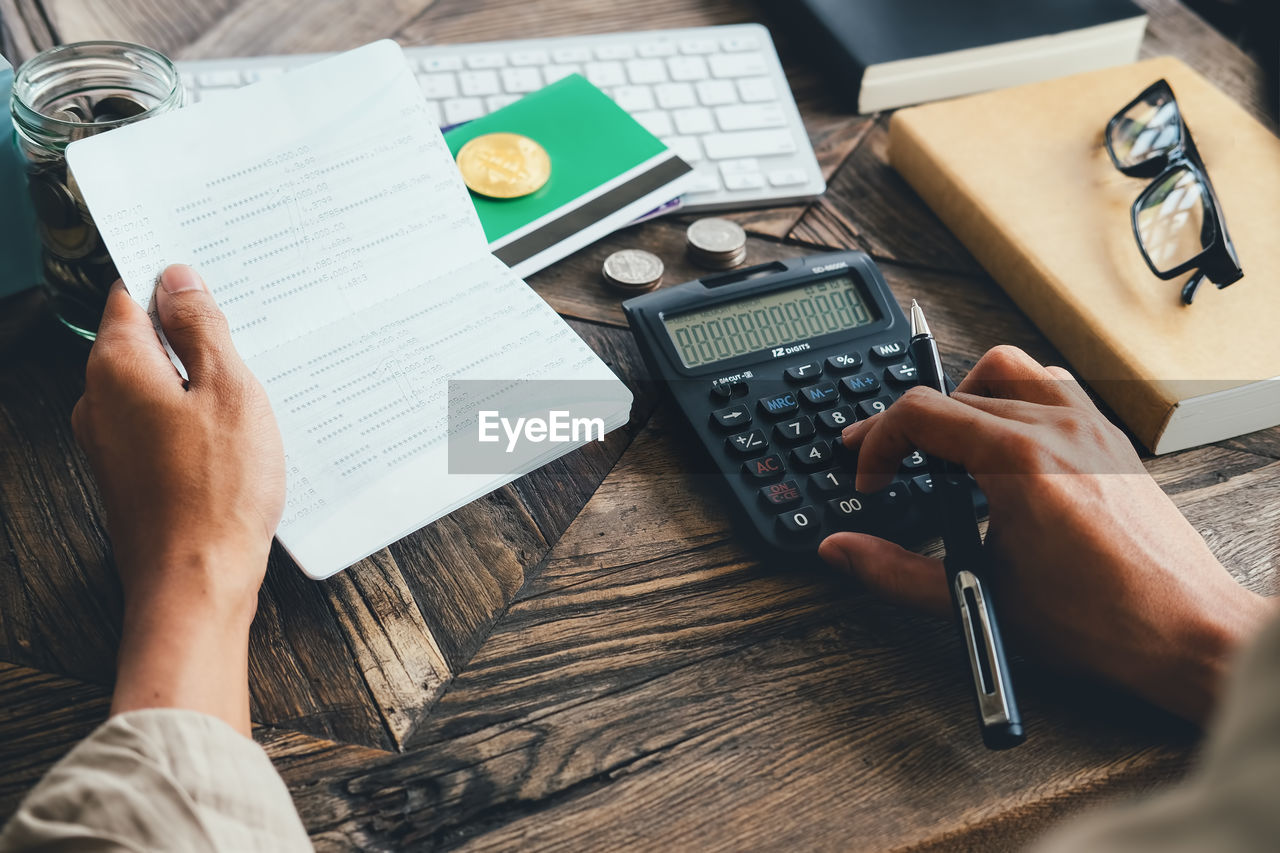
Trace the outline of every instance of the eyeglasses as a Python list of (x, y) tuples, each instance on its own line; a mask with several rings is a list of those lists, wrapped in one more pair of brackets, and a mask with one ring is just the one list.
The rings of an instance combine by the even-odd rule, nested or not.
[(1105, 137), (1107, 151), (1115, 167), (1129, 177), (1154, 178), (1131, 207), (1132, 228), (1146, 264), (1159, 279), (1168, 280), (1194, 269), (1196, 273), (1184, 284), (1181, 293), (1183, 303), (1190, 305), (1198, 288), (1206, 277), (1221, 290), (1244, 276), (1235, 248), (1227, 232), (1223, 211), (1169, 84), (1161, 78), (1150, 86), (1108, 121)]

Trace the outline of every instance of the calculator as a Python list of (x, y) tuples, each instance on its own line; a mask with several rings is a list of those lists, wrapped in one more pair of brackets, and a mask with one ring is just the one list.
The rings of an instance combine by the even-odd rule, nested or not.
[[(712, 470), (721, 474), (740, 511), (768, 547), (781, 554), (813, 554), (824, 535), (841, 530), (863, 531), (904, 543), (937, 534), (926, 456), (917, 452), (902, 460), (898, 478), (880, 493), (862, 494), (854, 489), (855, 458), (843, 448), (839, 435), (846, 426), (886, 410), (917, 378), (908, 350), (909, 323), (873, 261), (865, 253), (850, 251), (784, 260), (713, 275), (629, 299), (622, 306), (650, 372), (668, 386), (690, 429), (710, 459)], [(984, 515), (987, 503), (974, 485), (976, 509)]]

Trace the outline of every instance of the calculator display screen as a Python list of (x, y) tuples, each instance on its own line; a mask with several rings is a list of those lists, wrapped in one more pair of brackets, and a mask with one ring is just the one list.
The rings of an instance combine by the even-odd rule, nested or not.
[(875, 308), (851, 277), (843, 276), (719, 305), (715, 307), (662, 318), (684, 367), (692, 368), (766, 349), (788, 345), (830, 333), (849, 330), (870, 324), (879, 319)]

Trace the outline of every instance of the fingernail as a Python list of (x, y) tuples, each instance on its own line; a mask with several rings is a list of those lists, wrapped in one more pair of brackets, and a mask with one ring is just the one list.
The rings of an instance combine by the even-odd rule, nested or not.
[(820, 545), (818, 549), (818, 553), (821, 559), (834, 569), (840, 569), (848, 571), (852, 571), (852, 566), (845, 551), (839, 547), (833, 544), (829, 544), (829, 540), (824, 540)]
[(206, 288), (200, 276), (190, 266), (183, 264), (172, 264), (162, 272), (160, 282), (164, 290), (170, 294), (193, 290), (201, 290)]

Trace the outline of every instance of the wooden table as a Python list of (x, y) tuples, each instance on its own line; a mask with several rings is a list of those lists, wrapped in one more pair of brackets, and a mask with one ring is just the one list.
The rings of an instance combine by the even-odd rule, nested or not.
[[(615, 297), (599, 286), (600, 261), (617, 247), (644, 246), (662, 254), (672, 283), (696, 276), (683, 258), (684, 222), (661, 219), (617, 234), (533, 277), (530, 282), (636, 390), (635, 416), (627, 429), (496, 492), (323, 583), (307, 581), (279, 551), (272, 558), (252, 636), (251, 677), (256, 734), (291, 788), (304, 821), (320, 849), (533, 846), (685, 848), (996, 849), (1015, 847), (1078, 806), (1171, 779), (1183, 770), (1195, 734), (1150, 707), (1020, 662), (1015, 666), (1032, 739), (1015, 752), (988, 753), (977, 738), (952, 626), (882, 606), (837, 577), (758, 562), (726, 522), (714, 482), (690, 475), (670, 408), (648, 384)], [(68, 415), (81, 390), (84, 349), (46, 332), (0, 371), (0, 819), (46, 768), (105, 717), (120, 625), (120, 599), (94, 484), (69, 432)], [(405, 0), (353, 3), (336, 0), (0, 0), (9, 55), (20, 59), (56, 42), (106, 37), (145, 42), (179, 58), (346, 48), (387, 35), (409, 44), (770, 20), (763, 5), (715, 0), (658, 0), (613, 6), (589, 0)], [(1057, 354), (885, 163), (886, 117), (850, 115), (796, 45), (779, 36), (779, 47), (830, 185), (813, 204), (739, 214), (750, 233), (749, 261), (855, 246), (877, 257), (899, 301), (923, 300), (957, 377), (991, 345), (1009, 341), (1052, 363)], [(1274, 584), (1280, 502), (1280, 430), (1148, 461), (1148, 467), (1232, 570), (1255, 589)], [(1174, 0), (1141, 0), (1152, 14), (1144, 53), (1177, 53), (1258, 114), (1262, 88), (1258, 67)]]

